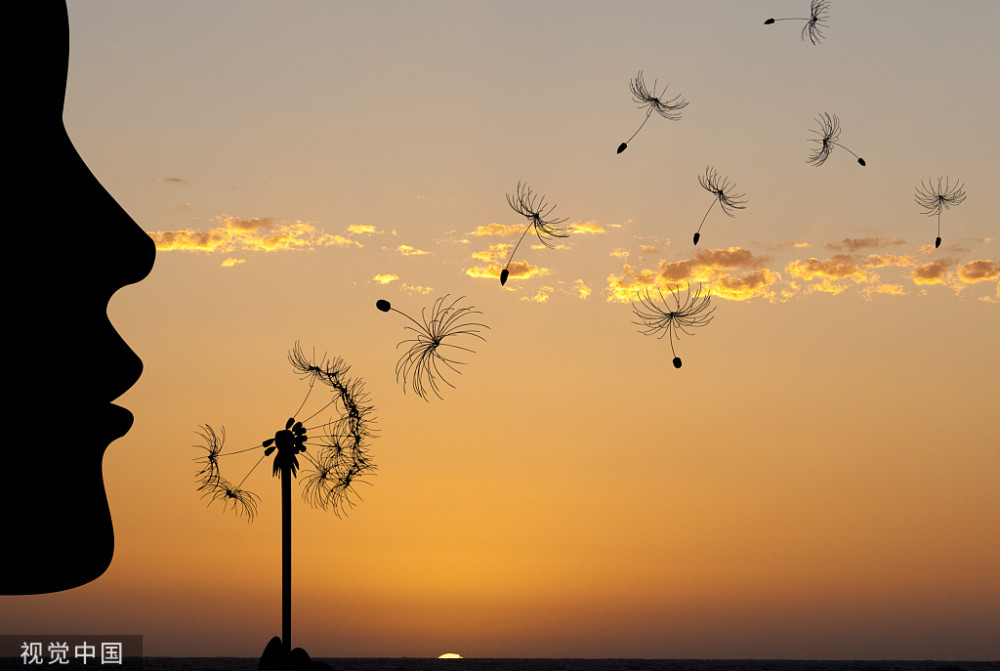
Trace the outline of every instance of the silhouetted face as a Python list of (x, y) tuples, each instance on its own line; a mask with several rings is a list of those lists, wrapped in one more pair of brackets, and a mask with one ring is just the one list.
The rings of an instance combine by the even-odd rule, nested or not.
[(6, 402), (9, 430), (0, 459), (0, 514), (3, 520), (5, 570), (0, 573), (0, 593), (21, 594), (57, 591), (78, 586), (98, 577), (109, 565), (115, 544), (102, 475), (102, 458), (109, 443), (127, 432), (134, 421), (130, 412), (111, 403), (138, 380), (143, 365), (111, 325), (106, 314), (107, 301), (117, 289), (141, 279), (153, 268), (154, 243), (102, 187), (73, 148), (61, 123), (69, 45), (67, 11), (63, 0), (38, 0), (19, 4), (18, 38), (4, 46), (8, 86), (8, 110), (13, 116), (4, 134), (8, 211), (13, 210), (6, 223), (7, 272), (4, 330), (8, 340), (6, 386), (12, 400)]

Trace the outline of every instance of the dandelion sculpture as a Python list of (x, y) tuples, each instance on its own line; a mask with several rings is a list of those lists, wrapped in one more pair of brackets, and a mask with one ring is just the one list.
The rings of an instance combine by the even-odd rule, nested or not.
[[(269, 644), (264, 656), (279, 654), (278, 664), (287, 662), (292, 652), (290, 644), (291, 620), (291, 479), (298, 476), (301, 458), (306, 462), (302, 471), (305, 483), (303, 497), (312, 506), (331, 511), (339, 517), (358, 502), (359, 498), (353, 487), (377, 469), (369, 456), (369, 441), (373, 436), (374, 412), (362, 380), (348, 376), (349, 367), (340, 356), (328, 360), (325, 355), (316, 362), (305, 355), (297, 342), (287, 357), (293, 369), (308, 385), (305, 397), (295, 412), (274, 435), (257, 445), (223, 453), (226, 432), (204, 424), (199, 433), (203, 442), (199, 447), (207, 452), (195, 460), (202, 466), (196, 477), (204, 497), (209, 498), (209, 504), (221, 502), (224, 510), (230, 508), (250, 521), (256, 516), (259, 496), (243, 488), (244, 482), (266, 457), (274, 454), (272, 474), (281, 480), (282, 516), (282, 639)], [(219, 460), (223, 457), (256, 451), (262, 450), (260, 458), (238, 484), (234, 485), (220, 474)], [(299, 419), (318, 381), (331, 395), (319, 409)], [(310, 442), (311, 451), (307, 451), (307, 441), (318, 432), (323, 437)], [(277, 651), (272, 650), (273, 645), (281, 645)]]
[(935, 248), (939, 247), (941, 243), (940, 221), (942, 210), (961, 204), (967, 198), (963, 185), (959, 180), (953, 188), (950, 184), (950, 179), (939, 177), (935, 188), (931, 179), (927, 185), (922, 182), (916, 190), (915, 197), (915, 202), (925, 210), (924, 214), (931, 216), (937, 215), (937, 236), (935, 242)]
[(660, 289), (656, 289), (663, 304), (662, 308), (651, 296), (647, 288), (645, 295), (637, 293), (640, 306), (633, 305), (634, 314), (641, 320), (632, 322), (642, 327), (639, 332), (645, 335), (657, 334), (658, 340), (667, 335), (670, 341), (674, 368), (680, 368), (683, 362), (676, 354), (673, 341), (679, 338), (679, 331), (689, 335), (694, 335), (688, 330), (704, 326), (712, 321), (715, 308), (710, 306), (710, 292), (702, 294), (700, 284), (697, 291), (692, 295), (689, 282), (683, 302), (677, 288), (669, 292), (673, 300), (673, 307)]
[(395, 308), (386, 300), (377, 300), (376, 308), (383, 312), (393, 311), (409, 319), (414, 325), (404, 327), (415, 335), (398, 343), (397, 348), (407, 344), (407, 349), (398, 361), (395, 369), (397, 382), (401, 381), (405, 392), (408, 384), (418, 396), (429, 402), (428, 391), (443, 400), (440, 392), (439, 381), (455, 388), (443, 375), (448, 370), (460, 375), (458, 367), (465, 363), (445, 355), (444, 351), (475, 352), (471, 348), (446, 341), (465, 336), (469, 336), (485, 341), (479, 330), (490, 327), (478, 322), (469, 321), (469, 316), (482, 313), (470, 306), (457, 307), (464, 296), (448, 303), (449, 294), (437, 299), (429, 309), (422, 309), (420, 321)]
[(528, 224), (511, 253), (505, 266), (502, 270), (500, 276), (500, 282), (503, 287), (509, 276), (509, 267), (515, 253), (529, 230), (534, 229), (539, 241), (548, 248), (554, 248), (549, 238), (564, 238), (569, 236), (569, 232), (558, 226), (568, 220), (549, 218), (556, 207), (548, 203), (544, 197), (533, 193), (528, 185), (518, 182), (515, 195), (507, 194), (507, 200), (510, 206), (514, 211), (528, 219)]
[(698, 180), (702, 187), (716, 196), (703, 218), (693, 237), (693, 242), (696, 246), (700, 239), (700, 231), (709, 213), (714, 206), (718, 202), (724, 213), (731, 217), (735, 216), (733, 209), (745, 209), (747, 201), (742, 199), (746, 194), (731, 194), (732, 187), (727, 178), (721, 177), (714, 168), (708, 165), (704, 176), (699, 175)]
[(664, 98), (669, 85), (665, 85), (662, 93), (656, 94), (657, 83), (656, 79), (651, 90), (647, 88), (643, 78), (643, 72), (640, 70), (635, 78), (630, 81), (630, 89), (634, 99), (640, 109), (647, 108), (645, 119), (633, 135), (619, 145), (616, 153), (620, 154), (627, 148), (628, 144), (642, 129), (654, 111), (664, 118), (675, 121), (681, 119), (682, 115), (680, 110), (688, 105), (688, 101), (684, 100), (679, 96), (672, 98)]
[(865, 160), (843, 145), (838, 142), (841, 130), (838, 116), (822, 113), (816, 118), (820, 125), (820, 131), (812, 130), (810, 131), (820, 136), (820, 139), (810, 139), (819, 145), (807, 160), (807, 162), (817, 167), (821, 166), (827, 159), (835, 147), (840, 147), (855, 157), (861, 166), (866, 166)]
[(825, 37), (820, 29), (825, 27), (829, 12), (829, 0), (812, 0), (810, 7), (810, 18), (797, 17), (781, 18), (769, 18), (763, 24), (768, 25), (774, 24), (777, 21), (805, 21), (800, 38), (804, 41), (807, 36), (813, 45), (817, 45)]

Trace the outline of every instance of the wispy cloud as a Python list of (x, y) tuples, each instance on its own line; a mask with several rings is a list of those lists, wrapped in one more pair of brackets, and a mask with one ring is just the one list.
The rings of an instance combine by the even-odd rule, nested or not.
[(480, 237), (503, 237), (519, 235), (524, 231), (524, 225), (520, 224), (507, 225), (494, 222), (489, 224), (477, 226), (475, 230), (472, 231), (468, 234)]
[(589, 221), (585, 222), (575, 222), (567, 224), (566, 227), (571, 235), (584, 234), (602, 234), (607, 233), (605, 229), (594, 221)]
[(864, 249), (874, 248), (880, 249), (892, 246), (906, 245), (905, 241), (895, 237), (891, 239), (879, 238), (846, 238), (838, 242), (825, 244), (827, 248), (834, 251), (840, 251), (855, 252)]
[(317, 229), (314, 224), (297, 220), (293, 222), (280, 221), (269, 218), (242, 218), (223, 215), (216, 218), (217, 226), (206, 230), (191, 230), (158, 231), (149, 233), (159, 251), (191, 251), (229, 253), (236, 251), (267, 252), (306, 249), (328, 246), (351, 247), (363, 247), (361, 243), (339, 235), (326, 234)]
[(840, 254), (827, 259), (818, 259), (813, 257), (803, 261), (796, 260), (787, 265), (785, 269), (791, 276), (804, 280), (841, 280), (848, 279), (857, 282), (862, 282), (866, 281), (867, 276), (855, 257), (851, 255)]
[[(524, 280), (548, 275), (550, 271), (546, 268), (536, 266), (526, 261), (513, 261), (507, 267), (509, 274), (509, 279)], [(486, 266), (475, 266), (465, 270), (465, 274), (471, 278), (482, 279), (499, 279), (502, 268), (499, 264), (490, 264)]]
[(430, 253), (407, 244), (402, 244), (397, 247), (397, 251), (401, 254), (405, 256), (417, 256), (426, 255)]

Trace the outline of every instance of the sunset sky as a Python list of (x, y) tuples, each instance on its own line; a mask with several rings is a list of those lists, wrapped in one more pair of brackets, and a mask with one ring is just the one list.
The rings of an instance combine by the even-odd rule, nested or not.
[[(1000, 4), (993, 0), (833, 0), (821, 43), (800, 39), (801, 21), (763, 25), (766, 18), (809, 16), (809, 0), (606, 2), (588, 0), (361, 2), (228, 0), (96, 3), (70, 0), (71, 52), (65, 119), (70, 136), (95, 175), (159, 246), (151, 276), (113, 296), (108, 315), (146, 366), (141, 380), (118, 401), (137, 416), (133, 430), (109, 447), (103, 465), (116, 534), (115, 558), (105, 576), (76, 590), (44, 596), (0, 597), (0, 632), (142, 634), (147, 656), (257, 656), (280, 629), (280, 487), (264, 463), (244, 483), (262, 498), (254, 524), (200, 498), (195, 479), (200, 425), (225, 426), (228, 449), (252, 447), (282, 428), (307, 391), (285, 358), (292, 345), (343, 357), (366, 383), (377, 412), (376, 475), (357, 489), (364, 500), (343, 519), (310, 507), (294, 492), (293, 644), (316, 656), (568, 657), (886, 659), (1000, 659), (1000, 259), (998, 87)], [(480, 310), (486, 340), (455, 340), (475, 350), (439, 398), (418, 399), (394, 375), (407, 320), (375, 310), (378, 298), (415, 317), (446, 294)], [(713, 321), (674, 343), (684, 367), (675, 370), (668, 340), (640, 334), (630, 304), (638, 292), (689, 284), (712, 292)], [(520, 181), (546, 197), (570, 234), (550, 250), (526, 235), (503, 288), (497, 276), (527, 222), (506, 203)], [(645, 119), (628, 88), (640, 69), (647, 83), (690, 102), (678, 121), (652, 116), (622, 154), (614, 151)], [(942, 178), (963, 184), (968, 199), (941, 214), (941, 248), (934, 249), (937, 221), (914, 202), (915, 188)], [(748, 202), (731, 217), (714, 205), (694, 247), (691, 237), (715, 198), (698, 183), (710, 165)], [(839, 116), (843, 147), (819, 167), (807, 164), (821, 112)], [(258, 458), (251, 453), (222, 459), (223, 475), (238, 482)], [(80, 212), (79, 236), (102, 236), (101, 224)], [(60, 391), (49, 400), (53, 414), (73, 399)]]

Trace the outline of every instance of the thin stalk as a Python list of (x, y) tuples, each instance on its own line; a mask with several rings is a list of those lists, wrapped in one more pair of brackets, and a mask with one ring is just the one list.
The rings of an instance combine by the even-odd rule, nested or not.
[(533, 222), (529, 222), (528, 226), (524, 230), (515, 246), (511, 252), (505, 265), (502, 273), (501, 284), (505, 284), (506, 279), (509, 266), (512, 261), (513, 257), (527, 232), (532, 226)]
[(865, 166), (866, 164), (865, 160), (859, 156), (851, 150), (845, 146), (837, 142), (832, 142), (832, 144), (843, 149), (854, 156), (857, 160), (860, 165)]
[(700, 238), (700, 231), (707, 217), (711, 210), (718, 201), (717, 197), (712, 203), (706, 212), (693, 238), (695, 246), (696, 246)]
[(639, 127), (623, 144), (627, 145), (627, 143), (631, 141), (641, 130), (650, 117), (653, 110), (651, 107), (647, 112), (645, 119)]
[(283, 465), (281, 472), (282, 508), (282, 643), (285, 659), (289, 658), (291, 651), (290, 639), (291, 633), (291, 481), (292, 477), (290, 465)]

